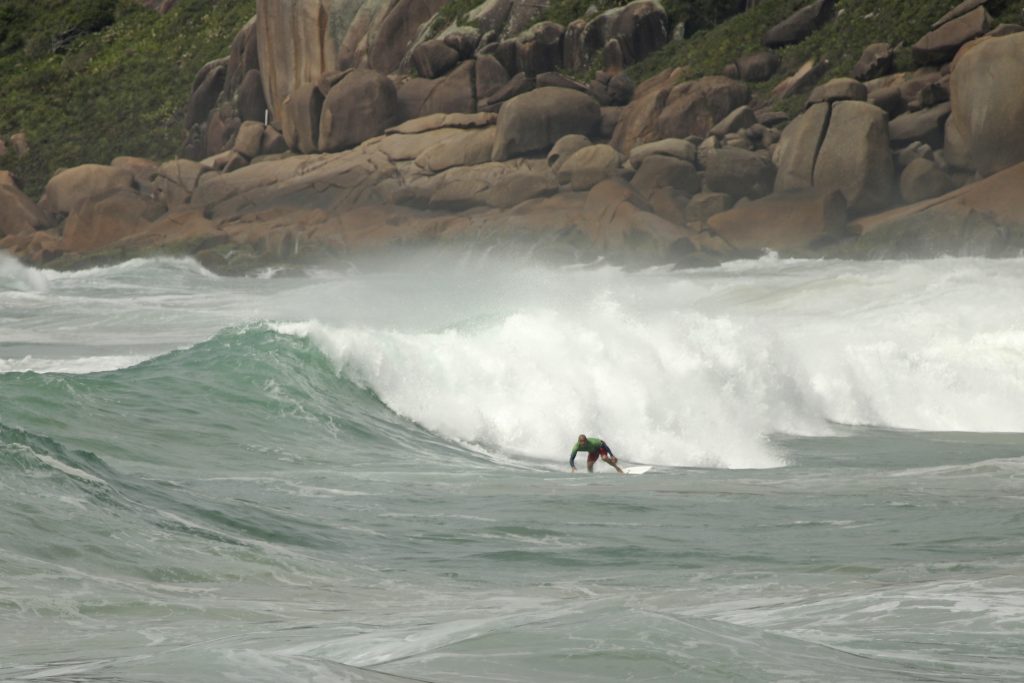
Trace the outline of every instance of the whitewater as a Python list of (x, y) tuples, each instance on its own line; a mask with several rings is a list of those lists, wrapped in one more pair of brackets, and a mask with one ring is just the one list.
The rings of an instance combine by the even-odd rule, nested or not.
[[(1019, 680), (1024, 674), (1019, 642), (1024, 620), (1024, 259), (849, 262), (764, 258), (688, 270), (540, 263), (522, 254), (425, 248), (371, 256), (301, 273), (271, 270), (249, 277), (219, 277), (189, 259), (156, 258), (68, 273), (32, 269), (0, 256), (0, 679), (65, 681), (910, 681)], [(606, 439), (625, 466), (652, 466), (642, 476), (620, 476), (599, 462), (593, 475), (568, 473), (568, 455), (579, 432)]]

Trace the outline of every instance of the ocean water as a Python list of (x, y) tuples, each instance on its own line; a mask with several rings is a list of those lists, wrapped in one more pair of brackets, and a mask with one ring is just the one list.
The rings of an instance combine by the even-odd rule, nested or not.
[[(40, 272), (0, 258), (0, 679), (35, 681), (499, 681), (1011, 681), (1024, 676), (1024, 260), (955, 259), (913, 262), (791, 261), (770, 257), (692, 271), (544, 265), (516, 255), (422, 251), (350, 262), (296, 277), (219, 278), (189, 260), (153, 259), (73, 273)], [(646, 474), (619, 476), (599, 462), (593, 475), (568, 473), (568, 453), (580, 431), (606, 439), (625, 466), (650, 465)]]

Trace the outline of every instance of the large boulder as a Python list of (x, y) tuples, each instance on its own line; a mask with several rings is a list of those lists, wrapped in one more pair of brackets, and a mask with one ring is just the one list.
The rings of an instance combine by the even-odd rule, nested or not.
[(290, 0), (286, 3), (275, 0), (257, 0), (256, 38), (261, 75), (268, 106), (278, 120), (286, 97), (304, 83), (315, 83), (324, 72), (353, 67), (368, 67), (385, 74), (398, 70), (425, 25), (444, 4), (446, 0)]
[(852, 71), (852, 77), (860, 81), (869, 81), (892, 73), (895, 51), (889, 43), (875, 43), (867, 46)]
[(668, 138), (661, 140), (636, 146), (631, 149), (629, 155), (629, 163), (638, 170), (647, 157), (655, 154), (672, 157), (683, 160), (695, 165), (697, 161), (697, 148), (691, 141), (677, 138)]
[(467, 59), (472, 58), (482, 38), (480, 30), (472, 26), (460, 26), (454, 25), (444, 31), (441, 38), (446, 45), (455, 50), (458, 54), (460, 59)]
[(589, 146), (576, 151), (561, 165), (557, 174), (560, 182), (568, 182), (573, 190), (580, 191), (588, 190), (598, 183), (610, 178), (620, 177), (621, 171), (622, 155), (611, 146), (603, 144)]
[(163, 203), (129, 189), (119, 189), (101, 196), (88, 198), (78, 204), (68, 217), (64, 227), (63, 244), (65, 251), (86, 252), (102, 249), (119, 240), (143, 230), (148, 224), (165, 213), (168, 208)]
[(234, 95), (249, 72), (254, 70), (259, 71), (258, 36), (256, 29), (257, 16), (253, 16), (239, 31), (233, 40), (227, 62), (224, 89), (227, 96)]
[(734, 249), (743, 252), (758, 252), (767, 249), (783, 252), (798, 252), (846, 236), (847, 211), (845, 199), (841, 193), (804, 190), (773, 195), (743, 204), (709, 218), (708, 223), (711, 229)]
[(600, 130), (601, 114), (599, 104), (590, 96), (575, 90), (556, 88), (542, 88), (518, 96), (505, 103), (499, 112), (497, 124), (497, 135), (491, 157), (498, 161), (535, 152), (545, 151), (564, 135), (573, 134), (592, 136)]
[(897, 147), (901, 147), (915, 141), (921, 141), (936, 149), (943, 146), (946, 120), (949, 116), (951, 111), (951, 105), (947, 102), (938, 106), (923, 110), (905, 113), (894, 118), (889, 123), (889, 132), (891, 143)]
[(853, 226), (863, 234), (851, 251), (852, 255), (869, 257), (912, 258), (933, 257), (942, 255), (973, 256), (997, 256), (1020, 253), (1024, 248), (1024, 227), (1020, 218), (1024, 213), (1024, 194), (1019, 189), (1024, 186), (1024, 162), (942, 196), (861, 219)]
[(207, 166), (191, 160), (176, 159), (164, 163), (160, 166), (158, 174), (154, 180), (155, 196), (168, 206), (178, 205), (187, 202), (198, 185), (200, 178), (211, 170)]
[(732, 111), (710, 129), (709, 134), (718, 137), (723, 137), (729, 134), (748, 128), (757, 124), (757, 118), (752, 108), (747, 105), (744, 105)]
[(665, 45), (669, 38), (668, 26), (669, 22), (668, 16), (660, 3), (649, 0), (635, 0), (622, 8), (611, 10), (605, 34), (606, 42), (616, 40), (620, 44), (625, 65), (633, 64), (642, 60)]
[(895, 172), (890, 145), (887, 117), (881, 109), (865, 102), (843, 101), (831, 105), (831, 115), (825, 137), (818, 152), (814, 166), (813, 183), (815, 188), (824, 191), (839, 190), (844, 196), (852, 213), (860, 214), (880, 210), (890, 205), (895, 184)]
[(200, 72), (206, 74), (196, 86), (191, 94), (185, 113), (185, 124), (186, 128), (198, 123), (205, 121), (216, 103), (224, 87), (227, 71), (224, 60), (219, 60), (214, 64), (210, 65)]
[(405, 82), (398, 88), (397, 97), (400, 119), (413, 119), (437, 113), (474, 113), (477, 109), (475, 94), (476, 60), (468, 60), (460, 64), (451, 72), (439, 79), (412, 79)]
[(635, 98), (624, 110), (612, 138), (612, 145), (627, 154), (635, 146), (665, 138), (685, 138), (693, 135), (705, 137), (713, 126), (732, 112), (749, 101), (751, 95), (747, 85), (721, 76), (711, 76), (673, 86), (670, 77), (657, 77), (660, 87), (648, 87), (639, 89)]
[(762, 197), (772, 191), (776, 170), (770, 161), (755, 152), (735, 147), (725, 147), (711, 150), (706, 158), (704, 184), (709, 191), (725, 193), (733, 197), (745, 196), (752, 198)]
[(815, 163), (831, 117), (831, 106), (827, 103), (820, 103), (812, 106), (805, 112), (792, 121), (784, 130), (774, 156), (778, 171), (776, 176), (774, 190), (780, 192), (810, 189), (813, 185), (813, 176)]
[(451, 135), (424, 150), (415, 159), (416, 165), (429, 172), (440, 172), (458, 166), (470, 166), (489, 162), (495, 138), (495, 126), (482, 128), (470, 128), (453, 131)]
[(267, 108), (263, 90), (262, 81), (258, 70), (253, 69), (245, 74), (237, 90), (237, 107), (241, 121), (254, 121), (263, 122)]
[(48, 181), (39, 207), (52, 214), (69, 214), (76, 204), (88, 198), (100, 196), (118, 189), (131, 189), (133, 182), (133, 175), (126, 170), (98, 164), (85, 164), (59, 172)]
[(651, 154), (643, 157), (639, 169), (631, 180), (631, 185), (645, 197), (651, 197), (660, 189), (669, 188), (691, 196), (697, 194), (701, 188), (701, 181), (692, 162), (675, 157), (659, 154)]
[(244, 156), (248, 159), (252, 159), (260, 154), (264, 130), (263, 124), (255, 121), (246, 121), (241, 126), (236, 136), (233, 151)]
[(947, 22), (922, 37), (912, 48), (913, 57), (919, 64), (940, 64), (951, 60), (961, 46), (971, 40), (987, 33), (992, 27), (992, 18), (982, 5), (971, 11)]
[(660, 3), (649, 0), (635, 0), (622, 7), (611, 8), (588, 20), (580, 19), (567, 25), (563, 45), (563, 57), (566, 68), (575, 71), (582, 71), (603, 51), (606, 63), (610, 59), (619, 68), (638, 62), (665, 45), (669, 38), (668, 25), (670, 20)]
[(333, 86), (324, 101), (320, 122), (318, 143), (320, 152), (334, 152), (353, 147), (372, 137), (379, 135), (397, 119), (399, 111), (396, 89), (392, 81), (378, 72), (368, 69), (355, 69)]
[(578, 151), (593, 144), (590, 139), (585, 136), (577, 134), (570, 134), (563, 137), (556, 141), (546, 158), (548, 164), (552, 171), (557, 174), (561, 167)]
[(414, 48), (411, 54), (412, 63), (419, 76), (430, 79), (437, 78), (448, 72), (458, 63), (460, 56), (458, 51), (446, 44), (443, 40), (434, 39), (422, 42)]
[(306, 154), (318, 152), (318, 139), (320, 128), (320, 118), (323, 107), (324, 97), (320, 89), (314, 83), (305, 83), (297, 87), (283, 102), (281, 119), (282, 133), (290, 149)]
[(914, 203), (946, 194), (953, 189), (953, 183), (949, 176), (932, 161), (925, 158), (920, 157), (910, 162), (900, 175), (900, 192), (905, 202)]
[(850, 78), (836, 78), (814, 88), (808, 98), (808, 104), (813, 104), (821, 102), (832, 102), (844, 100), (850, 100), (867, 101), (867, 88), (857, 80)]
[(776, 72), (782, 62), (774, 51), (760, 51), (741, 57), (736, 63), (737, 72), (740, 80), (751, 82), (761, 82), (769, 80)]
[(562, 67), (562, 46), (563, 28), (558, 24), (548, 21), (538, 23), (522, 34), (516, 40), (516, 61), (518, 69), (530, 77), (541, 73), (554, 71)]
[(746, 85), (730, 79), (718, 76), (711, 76), (689, 83), (685, 83), (675, 88), (670, 92), (664, 109), (658, 114), (657, 123), (660, 138), (670, 137), (683, 138), (693, 135), (701, 137), (706, 136), (715, 124), (732, 112), (749, 101), (750, 91)]
[(1024, 34), (1020, 33), (998, 38), (986, 39), (967, 49), (958, 57), (951, 75), (951, 94), (952, 114), (949, 127), (955, 127), (961, 143), (975, 169), (986, 176), (1024, 160), (1024, 99), (1021, 95), (1019, 84), (1024, 83)]
[(475, 96), (478, 101), (485, 101), (509, 82), (509, 74), (497, 59), (489, 55), (477, 55), (475, 71)]
[(834, 11), (834, 0), (817, 0), (802, 8), (783, 21), (769, 29), (761, 40), (766, 47), (776, 48), (800, 42), (831, 19)]
[(11, 235), (26, 233), (47, 228), (50, 224), (49, 217), (27, 196), (13, 183), (0, 184), (0, 238)]
[(817, 61), (811, 58), (802, 64), (795, 73), (779, 82), (771, 92), (772, 98), (778, 101), (804, 90), (816, 84), (828, 69), (830, 63), (826, 60)]

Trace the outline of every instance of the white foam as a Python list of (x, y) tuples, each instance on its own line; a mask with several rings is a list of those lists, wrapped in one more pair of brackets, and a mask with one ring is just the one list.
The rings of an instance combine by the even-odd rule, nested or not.
[(32, 452), (36, 458), (47, 465), (68, 475), (88, 482), (101, 485), (106, 486), (106, 482), (102, 479), (77, 468), (66, 464), (48, 455)]
[(32, 292), (46, 292), (49, 288), (49, 281), (45, 272), (24, 265), (6, 253), (0, 252), (0, 293), (4, 290), (10, 290)]
[[(279, 332), (311, 337), (349, 377), (373, 390), (391, 409), (447, 437), (557, 462), (566, 459), (577, 432), (604, 437), (619, 456), (630, 462), (691, 466), (768, 467), (782, 464), (767, 439), (777, 433), (816, 435), (832, 433), (834, 422), (939, 431), (1024, 431), (1024, 310), (1018, 304), (1024, 280), (1024, 261), (953, 260), (911, 263), (858, 263), (791, 261), (768, 257), (715, 270), (675, 273), (659, 270), (628, 274), (611, 268), (561, 271), (558, 278), (541, 273), (548, 299), (542, 303), (529, 283), (504, 290), (504, 298), (493, 301), (492, 314), (426, 332), (385, 326), (332, 326), (313, 321), (275, 326)], [(464, 293), (445, 290), (455, 306)], [(510, 276), (496, 268), (496, 279)]]
[(84, 374), (117, 370), (134, 366), (148, 359), (148, 356), (138, 355), (116, 355), (112, 356), (91, 356), (75, 358), (44, 359), (27, 356), (20, 359), (7, 360), (0, 358), (0, 372), (33, 372), (41, 374), (57, 373)]

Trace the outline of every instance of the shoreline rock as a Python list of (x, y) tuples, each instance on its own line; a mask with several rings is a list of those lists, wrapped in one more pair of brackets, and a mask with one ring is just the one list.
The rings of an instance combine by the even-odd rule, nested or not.
[[(156, 253), (190, 254), (223, 273), (280, 263), (303, 263), (360, 250), (433, 242), (531, 243), (564, 253), (599, 255), (618, 261), (703, 265), (771, 250), (790, 255), (863, 257), (890, 254), (978, 253), (1016, 256), (1024, 211), (1013, 183), (1022, 180), (1024, 94), (1008, 85), (1024, 79), (1024, 32), (990, 32), (984, 2), (965, 2), (920, 39), (915, 53), (925, 65), (913, 72), (891, 73), (895, 47), (869, 44), (851, 75), (817, 85), (829, 65), (811, 59), (767, 93), (747, 84), (766, 80), (784, 63), (769, 49), (740, 58), (723, 74), (681, 82), (679, 70), (666, 70), (636, 85), (621, 67), (666, 43), (665, 11), (653, 0), (639, 0), (568, 25), (538, 22), (538, 6), (491, 0), (475, 9), (480, 26), (438, 29), (428, 23), (442, 2), (356, 3), (358, 12), (323, 19), (338, 32), (318, 34), (310, 45), (290, 46), (268, 33), (267, 22), (308, 35), (310, 16), (277, 14), (261, 0), (264, 22), (251, 22), (238, 34), (228, 57), (210, 62), (197, 74), (186, 112), (191, 125), (185, 157), (161, 163), (124, 156), (107, 165), (88, 164), (55, 173), (38, 205), (23, 194), (12, 177), (0, 177), (0, 246), (32, 265), (68, 268)], [(816, 0), (770, 31), (772, 46), (801, 40), (833, 18), (833, 2)], [(603, 48), (605, 64), (587, 83), (558, 72), (567, 63), (591, 64)], [(806, 90), (804, 111), (791, 120), (777, 111), (782, 99)]]

